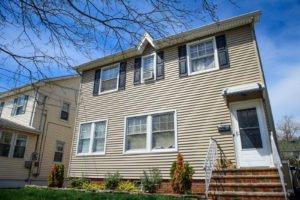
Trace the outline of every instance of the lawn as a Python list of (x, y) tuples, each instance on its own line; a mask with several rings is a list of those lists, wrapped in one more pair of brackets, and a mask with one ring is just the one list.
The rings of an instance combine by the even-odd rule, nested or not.
[(164, 196), (155, 194), (151, 195), (132, 194), (118, 193), (104, 193), (86, 192), (71, 190), (62, 190), (48, 189), (26, 188), (21, 189), (0, 189), (0, 200), (101, 200), (141, 200), (178, 200), (184, 198), (179, 198), (168, 196)]

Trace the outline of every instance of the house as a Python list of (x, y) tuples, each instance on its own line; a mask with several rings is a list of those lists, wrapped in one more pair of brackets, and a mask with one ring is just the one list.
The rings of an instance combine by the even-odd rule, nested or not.
[(68, 76), (53, 78), (40, 81), (17, 88), (0, 94), (0, 187), (21, 187), (25, 184), (35, 184), (46, 185), (48, 176), (54, 163), (63, 163), (67, 172), (68, 167), (73, 130), (80, 77), (71, 75), (73, 76)]
[[(229, 187), (250, 187), (248, 183), (260, 178), (264, 181), (265, 175), (270, 174), (272, 184), (264, 183), (261, 191), (256, 187), (250, 195), (265, 197), (276, 189), (275, 196), (281, 198), (283, 194), (281, 185), (271, 144), (276, 144), (276, 139), (273, 138), (274, 126), (267, 89), (261, 64), (254, 28), (260, 17), (260, 12), (253, 12), (208, 25), (154, 41), (149, 34), (145, 34), (138, 46), (77, 66), (77, 71), (82, 74), (80, 90), (80, 100), (75, 125), (72, 151), (69, 170), (69, 177), (84, 177), (101, 181), (107, 173), (120, 172), (124, 179), (140, 179), (144, 170), (156, 167), (159, 168), (166, 183), (159, 189), (163, 192), (171, 192), (168, 184), (170, 168), (179, 151), (194, 168), (195, 172), (194, 177), (193, 192), (204, 193), (208, 184), (217, 175), (205, 176), (212, 173), (202, 168), (208, 161), (217, 161), (211, 150), (217, 146), (220, 153), (238, 169), (234, 173), (247, 179), (244, 184), (231, 182)], [(230, 191), (232, 196), (241, 195), (241, 192)], [(219, 191), (218, 195), (230, 195), (225, 191)]]

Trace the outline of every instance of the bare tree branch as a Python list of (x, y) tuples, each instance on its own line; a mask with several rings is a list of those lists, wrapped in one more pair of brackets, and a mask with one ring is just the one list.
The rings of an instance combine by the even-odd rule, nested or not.
[(300, 131), (300, 123), (295, 122), (292, 116), (284, 116), (280, 123), (277, 126), (278, 131), (280, 138), (285, 139), (283, 140), (289, 141), (293, 139), (294, 139), (295, 135)]
[[(189, 1), (188, 3), (193, 5), (187, 5), (187, 1), (171, 0), (145, 0), (141, 1), (123, 0), (84, 0), (80, 1), (70, 0), (10, 0), (8, 1), (0, 1), (0, 63), (4, 66), (9, 64), (18, 66), (18, 71), (27, 75), (35, 79), (46, 78), (49, 71), (54, 68), (60, 68), (66, 70), (72, 70), (74, 54), (79, 55), (83, 55), (88, 58), (94, 52), (98, 52), (104, 54), (122, 50), (136, 44), (146, 31), (156, 38), (162, 37), (188, 29), (194, 20), (203, 20), (206, 14), (212, 19), (218, 20), (217, 13), (218, 5), (216, 0), (199, 0)], [(231, 4), (236, 5), (233, 0), (228, 0)]]

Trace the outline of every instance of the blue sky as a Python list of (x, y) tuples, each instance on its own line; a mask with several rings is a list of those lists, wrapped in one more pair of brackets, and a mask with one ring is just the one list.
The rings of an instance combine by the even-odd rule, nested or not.
[(262, 16), (260, 21), (256, 26), (256, 33), (266, 80), (267, 84), (275, 122), (279, 121), (283, 115), (291, 115), (300, 123), (300, 52), (299, 48), (300, 44), (300, 0), (293, 1), (289, 0), (283, 1), (276, 0), (260, 1), (252, 0), (250, 1), (238, 1), (237, 4), (239, 7), (232, 6), (227, 3), (220, 9), (218, 13), (221, 19), (255, 10), (262, 10)]
[[(292, 115), (300, 123), (300, 41), (300, 0), (288, 0), (283, 1), (275, 0), (268, 0), (260, 1), (256, 0), (246, 1), (236, 1), (237, 6), (232, 5), (226, 0), (219, 0), (218, 16), (221, 20), (227, 18), (242, 14), (256, 10), (262, 10), (262, 15), (261, 20), (256, 26), (256, 32), (266, 79), (274, 117), (277, 123), (283, 115)], [(0, 75), (0, 92), (7, 88), (13, 87), (15, 83), (10, 82), (9, 78)], [(90, 60), (74, 51), (74, 64), (77, 65)], [(50, 76), (56, 76), (71, 73), (62, 69), (56, 69), (51, 71)], [(207, 18), (205, 22), (201, 20), (193, 22), (193, 28), (212, 22)], [(104, 52), (94, 52), (91, 56), (92, 59), (98, 58), (102, 56)], [(15, 66), (7, 64), (7, 69), (15, 69)], [(27, 80), (22, 80), (16, 84), (24, 84)], [(186, 0), (187, 6), (189, 2), (195, 2), (192, 0)], [(0, 73), (4, 73), (2, 70)]]

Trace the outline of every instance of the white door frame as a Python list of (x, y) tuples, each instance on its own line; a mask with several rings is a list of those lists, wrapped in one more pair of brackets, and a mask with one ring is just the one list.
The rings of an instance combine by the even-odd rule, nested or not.
[(267, 162), (269, 167), (273, 167), (274, 166), (273, 162), (271, 149), (270, 146), (270, 140), (268, 130), (263, 103), (261, 99), (253, 99), (255, 100), (250, 100), (234, 102), (230, 103), (229, 106), (231, 114), (231, 118), (232, 130), (234, 137), (234, 141), (235, 153), (237, 168), (240, 168), (240, 155), (242, 150), (241, 148), (241, 144), (240, 137), (236, 137), (239, 131), (238, 121), (237, 118), (237, 110), (241, 109), (245, 109), (253, 107), (256, 107), (257, 115), (259, 123), (260, 129), (263, 148), (265, 148), (265, 152), (269, 152), (269, 157)]

